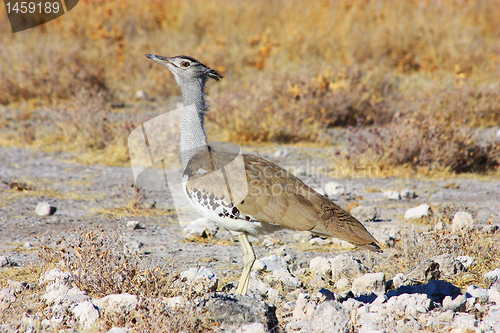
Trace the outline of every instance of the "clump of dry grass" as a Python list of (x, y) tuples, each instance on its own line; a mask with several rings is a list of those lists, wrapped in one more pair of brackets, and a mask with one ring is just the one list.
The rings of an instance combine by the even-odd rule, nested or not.
[(498, 245), (500, 234), (486, 235), (485, 233), (475, 230), (467, 230), (459, 232), (453, 232), (444, 230), (438, 231), (422, 232), (418, 232), (413, 228), (409, 227), (401, 231), (401, 241), (399, 241), (395, 252), (386, 262), (382, 262), (374, 268), (379, 271), (383, 271), (390, 276), (395, 274), (407, 272), (421, 261), (436, 256), (447, 253), (453, 255), (453, 257), (464, 256), (471, 256), (477, 260), (477, 264), (473, 266), (466, 272), (450, 278), (451, 282), (462, 288), (472, 284), (476, 284), (485, 288), (489, 287), (488, 283), (481, 277), (487, 272), (497, 268), (500, 264), (500, 252)]
[[(46, 148), (58, 142), (57, 149), (79, 153), (79, 162), (95, 161), (111, 164), (128, 164), (126, 139), (130, 131), (147, 118), (138, 115), (135, 106), (132, 111), (116, 112), (107, 107), (111, 102), (130, 102), (138, 89), (144, 89), (150, 96), (166, 98), (179, 94), (177, 84), (169, 73), (142, 56), (147, 53), (170, 55), (189, 54), (221, 72), (228, 78), (220, 86), (209, 85), (213, 108), (209, 115), (208, 129), (211, 136), (240, 143), (309, 141), (324, 144), (327, 127), (362, 124), (390, 126), (395, 134), (387, 138), (396, 143), (384, 145), (383, 153), (361, 144), (353, 148), (362, 155), (350, 159), (355, 165), (372, 159), (381, 160), (386, 166), (402, 164), (448, 168), (457, 172), (482, 172), (496, 167), (498, 147), (483, 148), (466, 133), (463, 137), (449, 128), (496, 126), (500, 120), (498, 41), (500, 37), (500, 2), (493, 0), (478, 2), (449, 1), (443, 2), (371, 0), (322, 1), (305, 4), (298, 0), (269, 2), (261, 0), (251, 2), (215, 1), (151, 1), (146, 4), (129, 0), (119, 1), (85, 1), (63, 17), (20, 34), (1, 33), (2, 47), (0, 54), (0, 104), (10, 105), (6, 112), (0, 112), (1, 140), (7, 144), (20, 144)], [(438, 141), (440, 149), (448, 149), (441, 158), (432, 147), (416, 153), (408, 139), (430, 145)], [(415, 125), (424, 124), (421, 131), (409, 128), (401, 116), (417, 119)], [(7, 16), (0, 17), (0, 32), (10, 32)], [(104, 101), (97, 110), (94, 100)]]
[[(63, 263), (64, 267), (75, 274), (75, 283), (77, 287), (94, 297), (103, 297), (111, 294), (130, 293), (139, 297), (139, 304), (137, 310), (128, 315), (112, 314), (105, 313), (103, 319), (97, 325), (101, 329), (108, 329), (114, 326), (131, 327), (139, 331), (184, 331), (189, 332), (212, 331), (213, 327), (205, 315), (197, 312), (193, 303), (189, 303), (177, 310), (173, 310), (162, 301), (165, 297), (183, 296), (191, 302), (195, 297), (202, 296), (199, 291), (184, 286), (181, 282), (178, 273), (173, 273), (169, 269), (157, 267), (147, 268), (140, 264), (141, 257), (137, 254), (126, 254), (123, 247), (123, 243), (115, 232), (94, 229), (90, 230), (79, 230), (76, 239), (70, 240), (60, 239), (56, 248), (43, 244), (40, 252), (41, 266), (46, 269)], [(51, 240), (47, 239), (45, 243)]]
[(355, 165), (362, 165), (368, 161), (377, 165), (382, 169), (393, 166), (406, 165), (412, 167), (424, 167), (436, 170), (448, 170), (455, 173), (463, 173), (468, 172), (483, 173), (497, 169), (500, 164), (500, 145), (492, 140), (483, 145), (474, 130), (464, 128), (456, 128), (446, 123), (440, 122), (434, 119), (428, 119), (420, 120), (411, 118), (395, 120), (391, 126), (377, 126), (369, 129), (355, 128), (350, 132), (347, 158)]

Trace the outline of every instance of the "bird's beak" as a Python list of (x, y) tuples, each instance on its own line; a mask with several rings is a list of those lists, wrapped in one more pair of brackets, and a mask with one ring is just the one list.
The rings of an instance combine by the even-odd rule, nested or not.
[(144, 55), (148, 58), (158, 62), (162, 64), (169, 63), (171, 63), (170, 58), (156, 55), (150, 54), (149, 54)]

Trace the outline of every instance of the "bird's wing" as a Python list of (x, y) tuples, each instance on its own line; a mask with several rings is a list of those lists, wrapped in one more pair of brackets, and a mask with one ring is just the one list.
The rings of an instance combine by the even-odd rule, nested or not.
[[(207, 195), (208, 200), (212, 194), (216, 198), (222, 198), (226, 203), (234, 205), (240, 213), (253, 219), (262, 222), (279, 225), (296, 230), (307, 230), (347, 241), (357, 246), (376, 251), (380, 250), (376, 241), (363, 225), (347, 212), (329, 199), (313, 190), (292, 174), (281, 167), (264, 159), (250, 155), (241, 155), (212, 151), (197, 154), (188, 164), (185, 170), (189, 177), (187, 188), (188, 193), (197, 191)], [(238, 162), (239, 157), (243, 158)]]

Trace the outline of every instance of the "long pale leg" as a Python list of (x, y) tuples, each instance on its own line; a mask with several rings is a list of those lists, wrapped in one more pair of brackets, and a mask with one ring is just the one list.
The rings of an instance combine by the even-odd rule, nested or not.
[(246, 234), (242, 234), (238, 235), (239, 242), (240, 242), (243, 249), (244, 257), (243, 256), (244, 267), (243, 272), (238, 285), (236, 292), (243, 295), (246, 295), (248, 288), (250, 273), (252, 267), (256, 257), (252, 246), (248, 240)]

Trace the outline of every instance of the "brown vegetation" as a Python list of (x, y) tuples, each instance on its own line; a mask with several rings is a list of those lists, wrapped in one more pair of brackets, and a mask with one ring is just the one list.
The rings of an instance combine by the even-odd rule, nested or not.
[[(484, 142), (475, 137), (473, 127), (497, 126), (500, 122), (499, 54), (500, 22), (498, 1), (405, 1), (371, 0), (319, 1), (305, 5), (302, 1), (253, 2), (211, 1), (150, 1), (146, 2), (126, 1), (81, 1), (76, 8), (64, 16), (37, 28), (11, 35), (6, 16), (0, 18), (0, 103), (9, 106), (0, 112), (0, 127), (4, 144), (25, 144), (46, 147), (59, 142), (58, 149), (105, 154), (107, 163), (124, 163), (127, 159), (126, 138), (131, 129), (153, 115), (143, 111), (157, 108), (155, 102), (137, 103), (132, 100), (140, 88), (164, 104), (164, 99), (179, 94), (175, 81), (169, 73), (143, 57), (147, 52), (168, 55), (189, 54), (223, 73), (227, 78), (220, 84), (210, 84), (208, 91), (213, 109), (209, 114), (208, 130), (211, 137), (243, 143), (267, 142), (290, 143), (302, 141), (327, 142), (326, 129), (333, 126), (360, 125), (385, 134), (373, 137), (374, 142), (355, 140), (348, 161), (357, 165), (375, 160), (382, 168), (400, 164), (413, 167), (428, 166), (456, 172), (482, 172), (499, 168), (498, 144), (491, 140)], [(124, 103), (126, 109), (110, 109), (109, 105)], [(383, 145), (381, 153), (366, 145)], [(417, 142), (425, 147), (415, 147)]]

